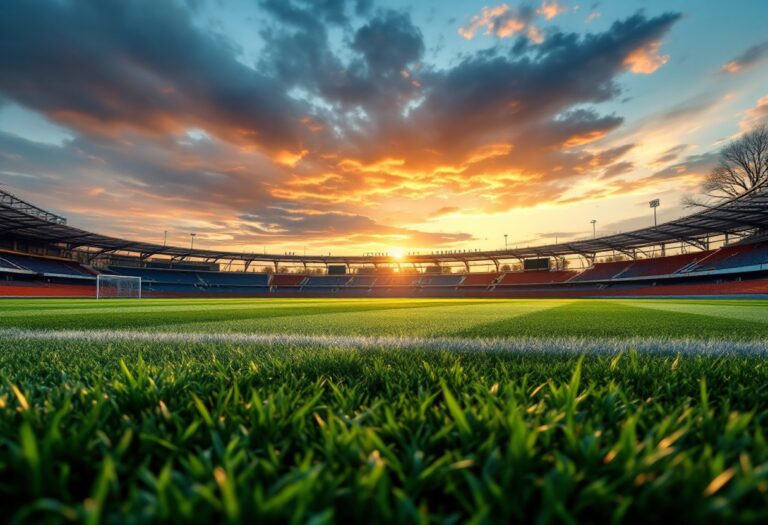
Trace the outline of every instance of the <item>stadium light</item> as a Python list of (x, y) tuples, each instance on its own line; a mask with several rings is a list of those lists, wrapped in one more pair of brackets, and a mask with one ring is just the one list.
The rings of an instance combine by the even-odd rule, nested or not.
[(166, 247), (167, 245), (167, 230), (165, 230), (164, 233), (164, 238), (163, 247)]
[(658, 226), (657, 225), (657, 209), (660, 205), (660, 199), (654, 199), (649, 202), (649, 206), (653, 209), (654, 215), (654, 227)]
[(508, 250), (508, 234), (504, 234), (505, 244), (505, 251)]
[(594, 219), (593, 219), (589, 222), (591, 222), (593, 229), (593, 239), (597, 238), (596, 237), (596, 222), (598, 222)]
[(191, 250), (195, 249), (194, 248), (194, 241), (196, 234), (197, 233), (190, 233), (191, 242), (190, 247)]

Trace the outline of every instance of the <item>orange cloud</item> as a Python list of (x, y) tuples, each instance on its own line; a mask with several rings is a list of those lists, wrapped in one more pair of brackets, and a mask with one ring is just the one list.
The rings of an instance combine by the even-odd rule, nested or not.
[(550, 20), (566, 12), (567, 8), (558, 4), (557, 0), (553, 0), (550, 2), (544, 1), (541, 6), (537, 11), (538, 14), (543, 15), (545, 19)]
[(661, 41), (654, 41), (643, 47), (634, 50), (625, 58), (624, 63), (625, 67), (630, 71), (637, 74), (651, 74), (668, 62), (669, 56), (660, 54)]
[(473, 17), (468, 25), (459, 28), (458, 33), (464, 38), (468, 40), (472, 40), (476, 32), (485, 26), (486, 34), (490, 34), (494, 27), (494, 20), (509, 12), (509, 6), (506, 4), (501, 4), (492, 8), (486, 7), (483, 8), (480, 15)]
[[(499, 38), (508, 38), (521, 33), (525, 33), (531, 41), (537, 44), (543, 43), (544, 37), (542, 31), (532, 24), (532, 12), (518, 8), (513, 10), (506, 3), (493, 7), (487, 7), (483, 8), (480, 15), (474, 16), (468, 24), (459, 28), (458, 33), (467, 40), (472, 40), (477, 32), (483, 30), (484, 35), (494, 35)], [(565, 11), (559, 4), (555, 1), (549, 3), (545, 1), (537, 12), (548, 20)]]
[(541, 30), (534, 26), (530, 26), (527, 32), (527, 35), (530, 40), (536, 44), (541, 44), (544, 40), (543, 32), (542, 34)]
[(595, 141), (605, 136), (606, 136), (607, 132), (603, 130), (595, 130), (586, 133), (572, 136), (567, 139), (562, 145), (566, 148), (571, 148), (581, 146)]
[(767, 95), (760, 98), (754, 107), (747, 110), (739, 124), (742, 131), (747, 131), (763, 122), (768, 123), (768, 95)]
[(276, 153), (273, 159), (276, 163), (284, 165), (290, 167), (295, 167), (301, 159), (305, 157), (309, 152), (305, 149), (297, 152), (292, 152), (288, 150), (281, 150)]
[(519, 32), (525, 28), (525, 23), (517, 19), (513, 18), (509, 18), (500, 24), (498, 28), (495, 31), (496, 36), (502, 38), (506, 38), (511, 36)]

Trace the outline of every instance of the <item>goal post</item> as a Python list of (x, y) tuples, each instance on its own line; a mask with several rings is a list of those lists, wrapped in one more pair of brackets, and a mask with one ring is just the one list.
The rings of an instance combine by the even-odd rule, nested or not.
[(96, 290), (96, 299), (111, 298), (141, 298), (141, 289), (142, 281), (141, 277), (128, 276), (108, 275), (101, 274), (97, 275)]

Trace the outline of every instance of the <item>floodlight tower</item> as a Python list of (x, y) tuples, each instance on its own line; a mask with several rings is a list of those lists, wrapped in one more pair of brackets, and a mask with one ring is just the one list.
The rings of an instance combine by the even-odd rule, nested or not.
[(193, 250), (194, 248), (194, 240), (196, 236), (196, 233), (190, 233), (191, 242), (190, 245), (190, 249)]
[(505, 251), (508, 250), (508, 234), (504, 234), (505, 244)]
[(596, 239), (596, 224), (597, 220), (595, 219), (593, 219), (589, 222), (591, 222), (593, 229), (593, 239)]
[(649, 202), (649, 207), (653, 209), (654, 217), (654, 227), (658, 226), (657, 225), (657, 209), (660, 205), (660, 199), (654, 199), (650, 201)]

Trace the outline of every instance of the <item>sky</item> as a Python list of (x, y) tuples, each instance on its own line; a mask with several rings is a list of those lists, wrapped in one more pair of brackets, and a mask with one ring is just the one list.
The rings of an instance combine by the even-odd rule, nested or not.
[(668, 0), (482, 2), (451, 0), (5, 0), (0, 3), (0, 185), (24, 198), (67, 217), (72, 225), (102, 233), (153, 242), (187, 245), (195, 232), (195, 246), (253, 252), (363, 254), (527, 246), (590, 237), (594, 219), (598, 236), (652, 225), (648, 201), (660, 198), (659, 221), (691, 213), (681, 205), (716, 162), (719, 148), (768, 117), (768, 1), (762, 0), (715, 2)]

